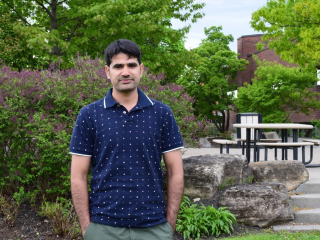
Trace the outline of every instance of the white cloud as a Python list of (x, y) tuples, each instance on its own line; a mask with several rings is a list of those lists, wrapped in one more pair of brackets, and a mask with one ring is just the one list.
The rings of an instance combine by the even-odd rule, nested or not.
[[(266, 5), (267, 0), (244, 0), (240, 1), (234, 0), (201, 0), (197, 2), (203, 2), (207, 4), (202, 11), (205, 13), (205, 16), (197, 21), (197, 23), (191, 23), (191, 27), (185, 46), (188, 49), (194, 48), (198, 47), (201, 42), (201, 40), (206, 38), (204, 31), (204, 27), (208, 28), (212, 26), (222, 26), (222, 32), (226, 35), (231, 34), (234, 38), (234, 42), (229, 45), (231, 49), (236, 52), (237, 50), (237, 39), (244, 35), (258, 34), (260, 32), (255, 32), (250, 26), (250, 22), (252, 13), (265, 5)], [(180, 28), (187, 25), (188, 23), (178, 21), (174, 20), (172, 23), (174, 28)]]

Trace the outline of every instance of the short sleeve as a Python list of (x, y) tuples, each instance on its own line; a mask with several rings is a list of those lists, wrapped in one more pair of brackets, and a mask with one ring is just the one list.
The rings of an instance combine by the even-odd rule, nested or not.
[(162, 118), (165, 119), (165, 120), (163, 124), (162, 139), (162, 153), (168, 152), (176, 149), (183, 148), (183, 142), (182, 137), (180, 133), (179, 128), (177, 124), (173, 114), (170, 108), (168, 107), (166, 111), (164, 112), (165, 116)]
[(71, 155), (72, 154), (88, 156), (92, 156), (94, 144), (94, 139), (92, 135), (93, 130), (94, 128), (93, 124), (87, 116), (88, 114), (85, 110), (85, 108), (82, 108), (78, 116), (74, 127), (72, 136), (69, 150)]

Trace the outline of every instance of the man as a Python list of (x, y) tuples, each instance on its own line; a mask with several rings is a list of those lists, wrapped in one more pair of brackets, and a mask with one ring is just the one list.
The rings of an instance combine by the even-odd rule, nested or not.
[[(183, 172), (182, 159), (180, 150), (183, 146), (181, 135), (170, 108), (162, 103), (147, 97), (138, 87), (143, 71), (140, 48), (134, 42), (124, 39), (119, 39), (108, 46), (105, 51), (106, 66), (105, 71), (113, 86), (104, 98), (93, 103), (81, 109), (74, 128), (69, 151), (72, 155), (71, 174), (71, 188), (73, 200), (85, 240), (114, 239), (144, 239), (148, 240), (171, 239), (175, 225), (183, 193)], [(166, 166), (168, 174), (167, 207), (162, 194), (163, 183), (161, 165), (162, 155)], [(90, 185), (91, 191), (88, 196), (87, 179), (90, 166), (92, 175)]]

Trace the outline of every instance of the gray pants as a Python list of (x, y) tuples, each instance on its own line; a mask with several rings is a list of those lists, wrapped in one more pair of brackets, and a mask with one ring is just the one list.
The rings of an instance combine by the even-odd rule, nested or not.
[(84, 240), (171, 240), (173, 235), (173, 231), (171, 225), (167, 222), (156, 225), (151, 227), (143, 228), (128, 228), (114, 227), (106, 225), (91, 222), (86, 231), (84, 236)]

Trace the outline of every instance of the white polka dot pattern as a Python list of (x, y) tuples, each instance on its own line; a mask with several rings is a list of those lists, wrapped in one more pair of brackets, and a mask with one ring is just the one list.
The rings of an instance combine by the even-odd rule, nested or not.
[(92, 172), (90, 199), (90, 213), (92, 221), (113, 226), (124, 227), (146, 227), (155, 225), (165, 221), (165, 203), (162, 195), (163, 181), (160, 161), (163, 152), (183, 147), (183, 142), (172, 112), (169, 107), (160, 102), (149, 99), (139, 88), (139, 102), (130, 112), (113, 100), (111, 88), (106, 97), (83, 108), (80, 112), (75, 125), (70, 146), (70, 153), (91, 156)]

